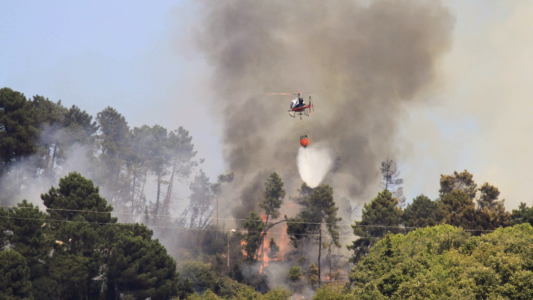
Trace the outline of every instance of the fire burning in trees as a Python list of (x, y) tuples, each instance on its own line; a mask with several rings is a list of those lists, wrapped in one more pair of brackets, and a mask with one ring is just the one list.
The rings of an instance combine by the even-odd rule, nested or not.
[[(280, 230), (268, 231), (263, 237), (263, 244), (255, 251), (257, 251), (254, 256), (255, 260), (260, 262), (260, 268), (259, 272), (262, 273), (264, 267), (268, 266), (270, 261), (281, 261), (281, 257), (288, 251), (288, 246), (290, 241), (289, 237), (286, 233), (287, 225), (284, 223)], [(245, 240), (241, 240), (242, 254), (245, 256), (247, 256), (246, 246), (247, 244)], [(274, 241), (276, 246), (276, 250), (273, 250), (270, 243), (272, 238)], [(266, 223), (266, 215), (262, 213), (261, 217), (262, 221)], [(262, 232), (257, 234), (264, 234)]]
[[(286, 232), (287, 226), (285, 223), (280, 231), (276, 231), (276, 233), (280, 233), (274, 240), (279, 248), (279, 252), (277, 252), (275, 257), (270, 257), (269, 252), (273, 250), (270, 247), (270, 241), (273, 237), (274, 233), (269, 231), (265, 235), (263, 238), (263, 245), (258, 251), (257, 258), (262, 260), (260, 269), (260, 273), (262, 273), (264, 267), (268, 266), (270, 261), (280, 261), (282, 256), (287, 251), (287, 247), (289, 243), (289, 238)], [(262, 213), (261, 217), (264, 222), (266, 222), (266, 215)]]
[(241, 239), (241, 242), (242, 252), (245, 257), (247, 254), (246, 250), (245, 250), (244, 246), (246, 246), (246, 241), (242, 240)]
[[(269, 246), (268, 241), (268, 236), (271, 234), (267, 232), (267, 233), (263, 238), (263, 246), (259, 249), (258, 254), (258, 258), (259, 256), (262, 260), (262, 263), (260, 269), (260, 273), (262, 273), (264, 267), (268, 266), (269, 261), (268, 252), (263, 250), (265, 249), (264, 248)], [(267, 215), (263, 214), (261, 216), (262, 221), (266, 223), (266, 216)]]

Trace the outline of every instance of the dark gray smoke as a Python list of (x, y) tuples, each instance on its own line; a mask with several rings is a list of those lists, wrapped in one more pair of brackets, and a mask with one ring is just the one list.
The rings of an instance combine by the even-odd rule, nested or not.
[[(245, 187), (241, 198), (249, 196), (248, 201), (257, 201), (255, 188), (264, 188), (253, 179), (264, 177), (256, 174), (272, 169), (282, 174), (288, 187), (301, 184), (296, 168), (296, 159), (300, 134), (307, 134), (311, 142), (326, 142), (337, 156), (336, 168), (327, 177), (339, 197), (339, 191), (351, 197), (360, 197), (371, 184), (373, 190), (380, 162), (387, 157), (394, 157), (394, 138), (397, 131), (397, 120), (402, 117), (401, 105), (418, 100), (417, 94), (431, 87), (438, 75), (439, 60), (450, 47), (454, 19), (449, 10), (438, 1), (396, 0), (359, 1), (347, 0), (326, 1), (320, 0), (280, 0), (258, 1), (206, 0), (203, 4), (204, 19), (200, 25), (200, 46), (214, 70), (213, 84), (218, 96), (211, 103), (223, 109), (225, 157), (231, 171), (242, 177)], [(286, 111), (292, 98), (288, 96), (264, 96), (268, 92), (293, 92), (319, 91), (311, 94), (317, 107), (314, 115), (303, 120), (289, 118)]]

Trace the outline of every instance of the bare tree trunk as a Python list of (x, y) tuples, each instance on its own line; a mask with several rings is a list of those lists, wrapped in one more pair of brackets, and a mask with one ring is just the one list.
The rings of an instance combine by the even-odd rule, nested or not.
[(261, 269), (265, 268), (264, 267), (264, 239), (266, 235), (266, 231), (268, 231), (268, 223), (269, 215), (266, 215), (265, 226), (264, 230), (261, 236), (261, 256), (262, 254), (261, 261)]
[(219, 198), (217, 195), (216, 200), (216, 235), (215, 239), (218, 239), (219, 223), (218, 224), (219, 219), (218, 210), (219, 209), (218, 206), (218, 198)]
[(135, 193), (136, 175), (135, 169), (133, 166), (133, 178), (132, 191), (132, 195), (131, 204), (132, 202), (131, 212), (133, 215), (135, 208)]
[(139, 200), (140, 202), (144, 193), (144, 190), (145, 184), (147, 180), (147, 170), (146, 172), (145, 170), (143, 183), (139, 197)]
[(328, 249), (329, 263), (329, 282), (331, 282), (331, 246), (330, 244)]
[(157, 182), (157, 192), (156, 205), (154, 215), (154, 224), (155, 226), (155, 221), (158, 215), (159, 206), (160, 194), (161, 179), (161, 175), (159, 172)]
[(322, 232), (320, 227), (319, 234), (319, 245), (318, 262), (318, 283), (320, 287), (321, 281), (321, 249), (322, 243), (321, 245), (322, 237)]
[(163, 212), (168, 214), (170, 210), (170, 204), (173, 186), (174, 178), (176, 167), (177, 161), (178, 159), (176, 158), (173, 163), (171, 176), (170, 179), (169, 184), (165, 198), (164, 207), (163, 205), (164, 210), (165, 211)]
[(199, 208), (199, 212), (200, 211), (198, 215), (199, 215), (199, 219), (198, 226), (201, 227), (204, 214), (203, 216), (203, 208)]
[(52, 156), (52, 160), (50, 166), (50, 175), (53, 174), (54, 166), (56, 161), (57, 155), (57, 143), (55, 143), (54, 146), (53, 154)]

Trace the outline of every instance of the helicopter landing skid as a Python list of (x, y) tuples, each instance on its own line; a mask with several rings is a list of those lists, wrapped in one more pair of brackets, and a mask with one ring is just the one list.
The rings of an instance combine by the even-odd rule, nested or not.
[[(297, 117), (296, 116), (296, 112), (291, 110), (287, 111), (289, 112), (289, 116), (293, 118)], [(306, 111), (302, 111), (304, 112), (299, 112), (298, 115), (300, 116), (300, 120), (302, 119), (302, 115), (310, 116), (309, 115)]]

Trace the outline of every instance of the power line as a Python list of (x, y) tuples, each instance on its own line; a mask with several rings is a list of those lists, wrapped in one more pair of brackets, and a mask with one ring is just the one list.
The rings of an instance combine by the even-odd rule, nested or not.
[[(392, 228), (405, 230), (406, 229), (425, 229), (425, 227), (394, 226), (390, 225), (375, 225), (359, 224), (337, 223), (330, 223), (308, 222), (299, 222), (285, 221), (288, 223), (298, 224), (325, 225), (348, 225), (352, 227), (360, 227), (383, 228)], [(103, 224), (120, 224), (129, 225), (134, 223), (108, 223), (86, 222), (62, 220), (44, 219), (28, 218), (26, 219), (41, 220), (46, 220), (64, 222), (76, 222), (80, 223)], [(469, 229), (463, 229), (464, 231), (471, 232), (494, 232), (495, 230)], [(78, 210), (56, 209), (50, 209), (53, 210), (69, 211), (84, 212), (95, 212), (97, 211), (85, 210)], [(186, 227), (176, 227), (147, 225), (147, 226), (169, 228), (176, 228), (183, 229)], [(217, 218), (219, 219), (232, 220), (240, 220), (245, 221), (248, 219)], [(17, 219), (16, 217), (0, 216), (0, 217)], [(252, 221), (264, 222), (263, 220), (247, 220)], [(32, 208), (30, 207), (17, 207), (20, 208)], [(218, 230), (216, 229), (207, 229), (210, 230)], [(268, 223), (275, 223), (273, 222), (265, 222)], [(111, 213), (109, 212), (102, 212), (105, 213)]]
[[(146, 216), (150, 216), (150, 214), (139, 213), (117, 212), (105, 212), (93, 210), (85, 210), (63, 209), (54, 209), (46, 208), (47, 211), (59, 211), (74, 212), (97, 213), (106, 214), (125, 215)], [(332, 225), (351, 226), (351, 223), (321, 223), (305, 222), (301, 222), (291, 221), (291, 223), (298, 224), (311, 224), (320, 225), (318, 224)], [(213, 220), (226, 220), (243, 221), (247, 221), (264, 222), (266, 221), (262, 220), (254, 220), (234, 218), (210, 218)], [(10, 208), (17, 209), (35, 209), (39, 207), (37, 206), (30, 207), (26, 206), (22, 207), (16, 206), (10, 206), (0, 205), (0, 207)], [(151, 215), (157, 217), (178, 218), (172, 215)], [(266, 224), (273, 223), (278, 223), (279, 221), (272, 221), (265, 222), (268, 223)], [(185, 219), (191, 219), (195, 217), (189, 217)]]
[[(65, 220), (49, 219), (29, 218), (25, 218), (5, 216), (0, 216), (0, 218), (14, 219), (23, 220), (35, 220), (42, 221), (46, 226), (46, 222), (52, 221), (53, 222), (76, 223), (87, 224), (91, 224), (109, 226), (113, 225), (118, 226), (123, 226), (144, 225), (149, 228), (156, 228), (175, 229), (187, 231), (191, 230), (200, 231), (214, 231), (219, 229), (213, 228), (214, 229), (196, 228), (189, 228), (183, 227), (167, 226), (149, 225), (137, 223), (128, 223), (92, 222), (75, 221)], [(268, 231), (267, 234), (290, 235), (285, 232), (274, 232)], [(304, 236), (319, 236), (319, 234), (293, 234), (291, 235)], [(244, 233), (263, 233), (263, 231), (247, 231)], [(224, 232), (234, 232), (228, 229), (229, 230), (218, 230)], [(351, 235), (347, 236), (338, 236), (341, 237), (354, 237)], [(235, 231), (241, 233), (241, 231)]]

